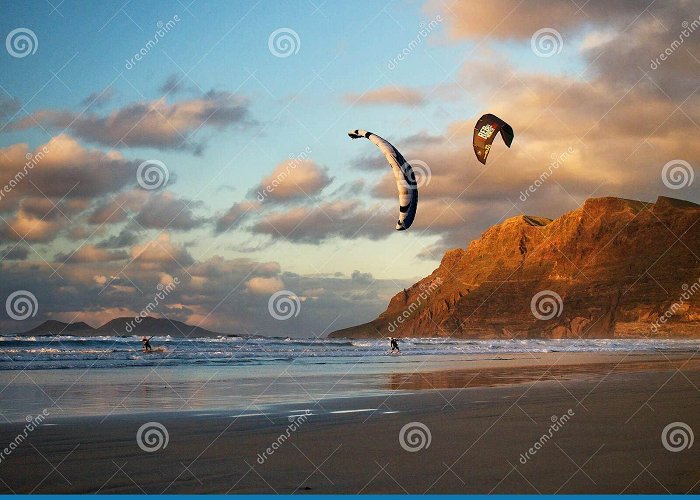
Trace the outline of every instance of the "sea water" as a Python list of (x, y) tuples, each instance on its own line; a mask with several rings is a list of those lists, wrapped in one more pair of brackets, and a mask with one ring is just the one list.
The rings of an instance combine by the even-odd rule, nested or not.
[[(0, 370), (33, 370), (83, 368), (149, 367), (219, 365), (258, 365), (298, 363), (319, 364), (334, 363), (338, 364), (377, 363), (377, 356), (385, 357), (389, 349), (388, 340), (312, 339), (300, 339), (260, 337), (230, 337), (185, 339), (164, 337), (151, 340), (153, 347), (162, 352), (143, 353), (139, 337), (83, 337), (63, 336), (41, 337), (0, 336)], [(406, 338), (399, 341), (402, 354), (414, 356), (449, 356), (469, 354), (493, 354), (547, 352), (672, 352), (694, 351), (700, 349), (700, 340), (613, 339), (559, 340), (467, 340), (444, 338)], [(400, 362), (400, 359), (387, 359), (387, 362)]]
[(140, 337), (24, 337), (0, 336), (0, 417), (7, 421), (20, 421), (48, 410), (54, 423), (56, 417), (105, 416), (159, 412), (199, 412), (224, 411), (239, 415), (267, 413), (283, 404), (318, 405), (323, 401), (344, 399), (351, 400), (360, 396), (386, 396), (386, 400), (410, 392), (402, 381), (406, 375), (466, 369), (488, 362), (493, 366), (513, 366), (519, 362), (546, 364), (567, 353), (607, 353), (616, 358), (663, 352), (664, 356), (700, 351), (700, 340), (461, 340), (440, 338), (400, 339), (401, 355), (390, 356), (388, 340), (296, 339), (253, 337), (231, 337), (188, 339), (156, 338), (152, 340), (153, 347), (164, 352), (142, 353)]

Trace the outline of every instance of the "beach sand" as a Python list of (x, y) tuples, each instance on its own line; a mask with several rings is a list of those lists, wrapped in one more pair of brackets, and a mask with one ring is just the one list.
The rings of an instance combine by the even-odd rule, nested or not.
[[(628, 356), (621, 354), (552, 353), (539, 355), (476, 359), (466, 369), (402, 371), (372, 375), (387, 394), (330, 399), (280, 405), (263, 415), (240, 416), (242, 411), (188, 411), (123, 415), (49, 418), (0, 461), (0, 493), (39, 493), (493, 493), (700, 493), (700, 444), (676, 452), (666, 449), (661, 435), (667, 425), (679, 421), (700, 433), (700, 363), (689, 354), (651, 354)], [(142, 450), (135, 439), (138, 429), (147, 422), (157, 422), (167, 428), (168, 445), (150, 453)], [(431, 438), (403, 443), (421, 449), (406, 451), (399, 440), (405, 425)], [(25, 425), (21, 422), (0, 425), (0, 443), (12, 442)], [(290, 430), (290, 415), (303, 415), (307, 409), (310, 415), (294, 420), (296, 429)], [(552, 431), (553, 418), (562, 424)]]

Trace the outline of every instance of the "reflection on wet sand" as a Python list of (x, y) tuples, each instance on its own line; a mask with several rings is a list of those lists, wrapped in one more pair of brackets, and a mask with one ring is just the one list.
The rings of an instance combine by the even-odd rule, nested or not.
[(530, 382), (560, 380), (570, 380), (576, 378), (603, 378), (614, 373), (673, 370), (679, 369), (690, 370), (700, 370), (700, 360), (687, 359), (663, 359), (609, 363), (592, 363), (568, 365), (519, 366), (498, 368), (489, 368), (391, 374), (387, 384), (387, 389), (396, 390), (453, 389), (476, 387), (491, 387)]

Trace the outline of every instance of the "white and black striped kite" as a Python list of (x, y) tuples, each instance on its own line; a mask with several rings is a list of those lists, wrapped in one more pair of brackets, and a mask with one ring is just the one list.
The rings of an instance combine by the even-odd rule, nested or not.
[(373, 133), (361, 129), (348, 132), (350, 138), (355, 139), (364, 137), (368, 139), (376, 145), (383, 153), (392, 169), (395, 178), (399, 196), (400, 212), (396, 227), (399, 231), (408, 229), (411, 225), (415, 217), (417, 208), (418, 198), (418, 191), (415, 176), (411, 166), (396, 148), (383, 138)]

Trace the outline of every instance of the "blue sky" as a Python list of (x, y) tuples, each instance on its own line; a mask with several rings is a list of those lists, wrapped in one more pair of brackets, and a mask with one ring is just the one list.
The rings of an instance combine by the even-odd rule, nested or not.
[[(361, 127), (399, 137), (426, 130), (426, 117), (438, 130), (460, 113), (474, 114), (474, 103), (465, 95), (447, 108), (436, 102), (416, 114), (391, 107), (351, 107), (342, 96), (408, 80), (411, 86), (429, 88), (443, 81), (443, 67), (457, 70), (469, 42), (456, 47), (440, 43), (441, 32), (436, 32), (392, 72), (386, 66), (418, 33), (420, 22), (430, 22), (419, 3), (390, 5), (383, 11), (371, 2), (349, 4), (316, 10), (310, 2), (294, 2), (271, 9), (256, 3), (216, 2), (186, 8), (186, 3), (152, 2), (119, 8), (122, 2), (107, 2), (87, 8), (80, 2), (63, 2), (55, 12), (45, 1), (22, 6), (8, 4), (10, 16), (4, 17), (3, 33), (15, 25), (30, 26), (40, 39), (38, 52), (30, 59), (15, 61), (3, 54), (4, 63), (17, 65), (2, 78), (5, 89), (22, 102), (28, 102), (27, 113), (50, 107), (82, 112), (84, 98), (111, 85), (116, 95), (107, 108), (161, 97), (160, 87), (171, 74), (182, 79), (182, 84), (193, 91), (224, 90), (239, 92), (251, 100), (251, 117), (258, 123), (243, 131), (204, 134), (208, 147), (200, 157), (133, 147), (124, 154), (136, 158), (156, 157), (166, 163), (178, 181), (171, 188), (184, 196), (205, 196), (209, 209), (224, 210), (280, 162), (310, 146), (315, 161), (330, 168), (338, 181), (353, 181), (359, 173), (347, 167), (354, 157), (373, 153), (366, 144), (359, 145), (348, 140), (345, 131)], [(268, 48), (268, 34), (280, 27), (290, 27), (300, 35), (299, 53), (287, 58), (273, 57)], [(159, 21), (166, 22), (177, 15), (181, 20), (144, 59), (125, 71), (125, 63), (154, 36)], [(3, 134), (0, 145), (25, 140), (35, 147), (48, 139), (41, 129)], [(416, 263), (420, 269), (394, 269), (405, 277), (416, 277), (435, 264)], [(302, 273), (313, 270), (297, 256), (290, 264)], [(358, 256), (340, 270), (348, 272), (368, 261)], [(373, 248), (371, 252), (388, 252), (386, 242)], [(379, 263), (367, 270), (379, 273), (386, 263)], [(316, 260), (320, 253), (308, 248), (309, 258)], [(366, 177), (376, 173), (359, 172)]]

